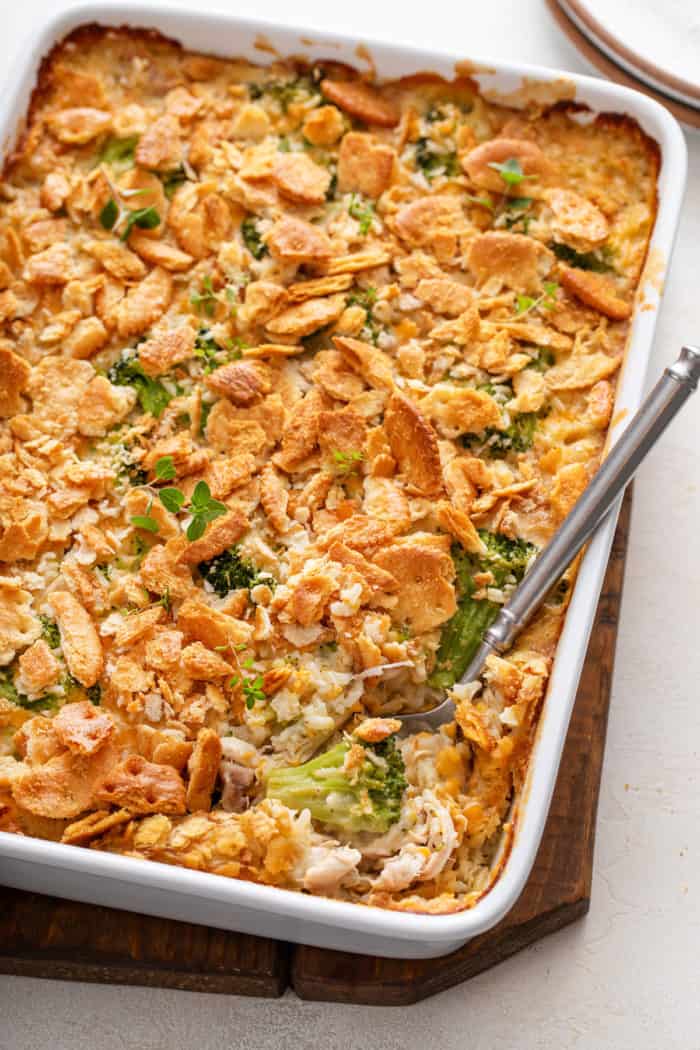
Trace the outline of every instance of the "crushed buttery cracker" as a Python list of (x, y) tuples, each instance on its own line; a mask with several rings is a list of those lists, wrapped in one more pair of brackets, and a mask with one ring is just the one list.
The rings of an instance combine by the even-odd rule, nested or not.
[[(602, 455), (635, 295), (654, 219), (658, 151), (630, 119), (606, 115), (583, 123), (564, 105), (530, 116), (485, 102), (470, 79), (414, 78), (382, 85), (367, 82), (348, 68), (277, 61), (266, 68), (188, 53), (152, 32), (85, 27), (57, 46), (43, 66), (25, 132), (5, 167), (0, 195), (0, 827), (61, 838), (68, 843), (392, 909), (443, 913), (471, 907), (492, 883), (494, 857), (523, 778), (572, 579), (568, 577), (508, 655), (490, 658), (480, 682), (457, 684), (468, 652), (585, 487)], [(338, 759), (315, 783), (345, 778), (323, 810), (270, 795), (269, 782), (327, 751)], [(396, 714), (431, 706), (447, 687), (458, 705), (455, 725), (395, 742)], [(363, 823), (389, 770), (397, 803), (382, 828)], [(354, 830), (333, 820), (351, 794), (357, 807)]]

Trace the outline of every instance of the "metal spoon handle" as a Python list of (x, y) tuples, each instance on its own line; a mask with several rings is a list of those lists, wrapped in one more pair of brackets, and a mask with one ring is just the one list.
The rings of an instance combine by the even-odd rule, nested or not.
[(503, 652), (508, 648), (542, 603), (551, 589), (622, 493), (644, 458), (682, 406), (696, 388), (700, 379), (700, 348), (684, 346), (677, 361), (667, 369), (611, 449), (601, 466), (548, 545), (537, 558), (492, 625), (485, 633), (482, 645), (460, 681), (471, 682), (480, 671), (486, 656), (491, 651)]

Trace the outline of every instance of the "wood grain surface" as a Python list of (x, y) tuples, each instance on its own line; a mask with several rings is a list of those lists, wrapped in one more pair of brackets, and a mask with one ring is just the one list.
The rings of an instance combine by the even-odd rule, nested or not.
[(291, 986), (302, 999), (385, 1005), (403, 1005), (420, 1000), (468, 979), (586, 913), (589, 905), (596, 816), (632, 499), (629, 492), (623, 505), (547, 825), (531, 876), (515, 907), (498, 926), (442, 959), (413, 961), (376, 958), (306, 947), (8, 889), (0, 891), (0, 972), (56, 979), (153, 986), (233, 994), (275, 997)]

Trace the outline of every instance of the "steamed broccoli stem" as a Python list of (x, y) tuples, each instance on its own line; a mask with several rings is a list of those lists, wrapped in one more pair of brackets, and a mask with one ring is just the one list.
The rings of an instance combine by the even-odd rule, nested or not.
[(429, 683), (433, 688), (448, 689), (462, 677), (479, 646), (485, 632), (495, 619), (501, 609), (500, 605), (486, 599), (478, 600), (465, 596), (460, 602), (457, 610), (443, 629), (434, 669), (429, 679)]
[(485, 632), (499, 613), (501, 605), (486, 599), (473, 598), (476, 588), (474, 573), (491, 572), (494, 586), (500, 588), (509, 580), (519, 582), (524, 575), (530, 561), (537, 550), (534, 545), (520, 539), (511, 539), (501, 534), (481, 529), (479, 535), (486, 548), (484, 555), (471, 555), (458, 548), (453, 549), (458, 596), (458, 608), (443, 628), (435, 665), (428, 682), (434, 688), (448, 689), (463, 675), (476, 652)]
[[(328, 751), (299, 766), (273, 770), (266, 779), (267, 798), (274, 798), (295, 811), (308, 810), (314, 820), (349, 833), (367, 832), (381, 834), (399, 819), (403, 794), (407, 785), (401, 753), (392, 738), (375, 745), (343, 740)], [(343, 767), (351, 748), (360, 746), (368, 755), (362, 763), (352, 762), (349, 771)]]

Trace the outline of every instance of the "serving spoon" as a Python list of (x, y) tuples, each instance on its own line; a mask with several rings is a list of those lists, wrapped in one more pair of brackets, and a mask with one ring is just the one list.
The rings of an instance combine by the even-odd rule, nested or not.
[[(700, 347), (684, 346), (676, 362), (668, 367), (611, 449), (599, 469), (550, 542), (535, 560), (492, 624), (486, 631), (479, 647), (457, 684), (470, 683), (477, 678), (490, 654), (501, 654), (508, 650), (521, 630), (525, 627), (573, 559), (608, 513), (621, 495), (643, 460), (697, 386), (700, 379)], [(425, 729), (434, 730), (455, 720), (455, 703), (449, 697), (429, 711), (392, 715), (403, 723), (398, 735), (403, 736)]]

